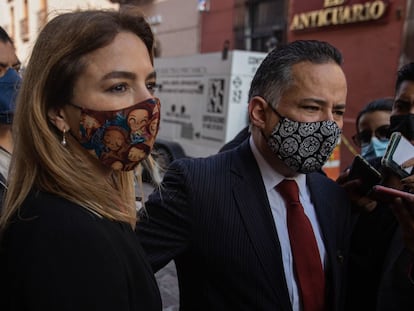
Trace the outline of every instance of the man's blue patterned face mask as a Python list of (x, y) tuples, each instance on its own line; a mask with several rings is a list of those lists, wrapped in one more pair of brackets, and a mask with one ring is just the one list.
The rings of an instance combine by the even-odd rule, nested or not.
[(5, 75), (0, 78), (0, 123), (7, 124), (12, 124), (13, 116), (15, 108), (15, 102), (17, 95), (21, 82), (21, 78), (19, 74), (13, 68), (9, 68), (5, 74)]
[(127, 108), (121, 110), (109, 111), (97, 111), (83, 108), (72, 104), (72, 105), (81, 109), (80, 133), (80, 137), (79, 141), (83, 147), (89, 151), (99, 159), (102, 164), (115, 170), (128, 171), (134, 169), (141, 161), (147, 157), (152, 150), (159, 127), (160, 119), (160, 102), (158, 98), (151, 98)]
[(278, 158), (284, 162), (293, 171), (306, 174), (320, 170), (332, 153), (338, 142), (341, 132), (341, 130), (334, 121), (302, 122), (294, 121), (282, 116), (273, 108), (270, 108), (280, 117), (280, 121), (275, 126), (267, 140), (268, 145)]

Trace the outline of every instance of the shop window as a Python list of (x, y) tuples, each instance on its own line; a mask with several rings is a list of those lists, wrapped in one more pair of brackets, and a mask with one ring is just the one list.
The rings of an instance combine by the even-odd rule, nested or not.
[(236, 1), (236, 23), (235, 28), (236, 44), (236, 48), (241, 49), (266, 52), (272, 49), (281, 43), (285, 42), (286, 34), (286, 11), (287, 1), (283, 0), (248, 0), (250, 1), (245, 1), (243, 6), (239, 1)]

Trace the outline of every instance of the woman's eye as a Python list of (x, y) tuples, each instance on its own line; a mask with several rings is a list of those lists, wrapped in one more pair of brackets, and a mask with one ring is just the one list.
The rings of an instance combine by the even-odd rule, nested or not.
[(112, 86), (109, 90), (109, 91), (114, 92), (125, 92), (127, 89), (127, 84), (123, 83), (120, 84), (119, 84)]
[(149, 82), (151, 83), (147, 83), (146, 86), (149, 91), (153, 94), (156, 90), (157, 88), (157, 84), (154, 82)]

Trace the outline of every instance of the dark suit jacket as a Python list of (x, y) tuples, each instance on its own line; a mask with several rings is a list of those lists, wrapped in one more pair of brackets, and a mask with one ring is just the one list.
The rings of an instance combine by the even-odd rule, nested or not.
[(385, 258), (381, 280), (378, 291), (377, 311), (405, 311), (414, 310), (414, 284), (408, 277), (409, 266), (413, 264), (414, 257), (404, 246), (402, 233), (400, 228), (398, 227), (395, 231)]
[(90, 311), (94, 310), (105, 311), (160, 311), (162, 307), (161, 298), (154, 275), (134, 232), (129, 224), (97, 216), (76, 204), (53, 194), (33, 191), (27, 197), (2, 237), (0, 248), (0, 311)]
[[(154, 269), (158, 270), (174, 258), (176, 265), (180, 291), (180, 310), (247, 310), (292, 310), (286, 285), (279, 242), (273, 218), (260, 172), (247, 140), (242, 145), (228, 152), (201, 159), (185, 159), (174, 162), (165, 176), (162, 185), (150, 196), (146, 206), (146, 212), (137, 228), (137, 233)], [(345, 193), (337, 184), (318, 173), (308, 174), (307, 180), (322, 232), (327, 252), (328, 262), (326, 273), (328, 289), (329, 310), (343, 310), (345, 273), (350, 232), (350, 209)]]

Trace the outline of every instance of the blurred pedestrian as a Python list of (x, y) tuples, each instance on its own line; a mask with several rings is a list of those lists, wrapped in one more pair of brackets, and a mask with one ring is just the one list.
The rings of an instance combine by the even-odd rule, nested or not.
[[(125, 167), (132, 169), (140, 164), (128, 158), (128, 149), (148, 142), (148, 136), (136, 144), (124, 139), (116, 150), (125, 152), (111, 153), (112, 149), (107, 148), (104, 133), (107, 128), (118, 128), (120, 132), (129, 130), (126, 119), (130, 110), (149, 105), (158, 113), (159, 101), (153, 95), (155, 76), (153, 65), (153, 35), (150, 27), (141, 14), (131, 7), (126, 7), (118, 11), (79, 11), (60, 15), (51, 20), (40, 33), (27, 66), (18, 99), (13, 127), (15, 144), (10, 170), (9, 186), (0, 223), (1, 237), (0, 260), (0, 310), (161, 310), (160, 294), (153, 274), (135, 234), (136, 212), (133, 170), (124, 172)], [(110, 159), (119, 163), (114, 170), (111, 166)], [(92, 124), (85, 120), (96, 120)]]
[[(397, 74), (395, 90), (395, 96), (394, 103), (390, 119), (390, 124), (389, 135), (395, 132), (399, 132), (414, 145), (414, 62), (407, 64), (400, 69)], [(389, 170), (384, 171), (386, 182), (396, 188), (414, 192), (414, 175), (412, 175), (402, 179)], [(406, 167), (414, 166), (414, 154), (413, 158), (402, 164)]]
[(14, 45), (12, 40), (3, 28), (0, 27), (0, 202), (3, 202), (3, 194), (7, 187), (6, 183), (13, 145), (12, 133), (11, 129), (16, 98), (18, 89), (20, 85), (21, 79), (19, 72), (20, 70), (20, 62), (16, 54)]
[(400, 132), (409, 140), (414, 144), (414, 62), (405, 65), (398, 71), (396, 83), (396, 88), (395, 101), (391, 117), (390, 132)]
[(150, 196), (146, 204), (146, 218), (137, 225), (137, 232), (155, 272), (171, 260), (175, 260), (180, 288), (180, 310), (342, 310), (344, 305), (346, 271), (350, 230), (350, 207), (344, 191), (334, 182), (318, 172), (337, 144), (343, 123), (347, 89), (346, 80), (341, 67), (342, 57), (339, 51), (328, 43), (310, 40), (292, 42), (269, 53), (257, 70), (252, 82), (249, 95), (249, 113), (252, 135), (235, 149), (202, 159), (180, 159), (171, 164), (160, 187)]

